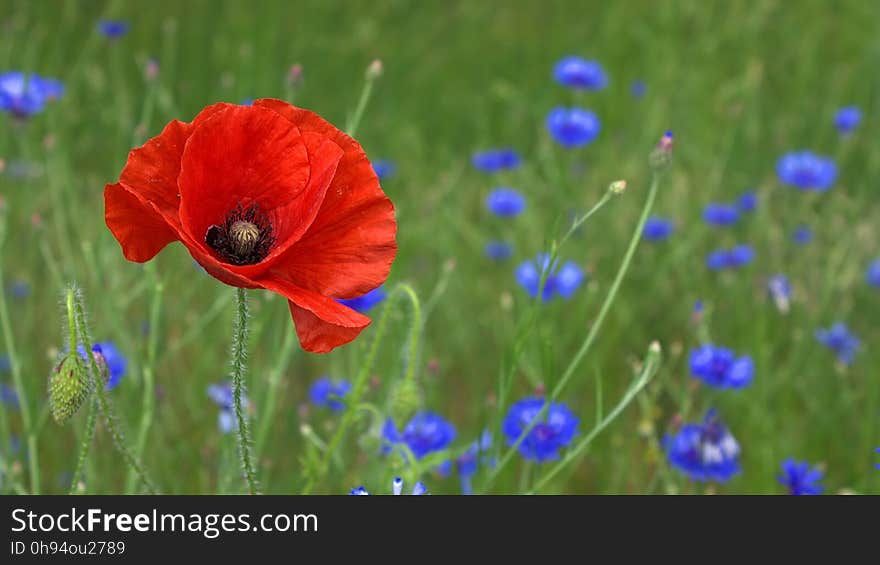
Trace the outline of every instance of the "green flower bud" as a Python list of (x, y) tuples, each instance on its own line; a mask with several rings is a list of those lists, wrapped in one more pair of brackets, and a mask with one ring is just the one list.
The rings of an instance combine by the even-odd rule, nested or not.
[(57, 423), (63, 425), (79, 410), (91, 393), (91, 383), (85, 361), (76, 351), (67, 354), (55, 368), (49, 380), (49, 402), (52, 415)]
[(414, 380), (408, 379), (401, 379), (394, 387), (391, 392), (390, 399), (390, 413), (395, 422), (402, 426), (413, 416), (420, 406), (420, 396), (418, 388)]

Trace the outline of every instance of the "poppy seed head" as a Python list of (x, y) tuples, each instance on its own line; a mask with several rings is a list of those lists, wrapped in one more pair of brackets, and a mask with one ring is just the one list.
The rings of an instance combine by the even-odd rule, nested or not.
[(235, 265), (247, 265), (259, 263), (268, 255), (275, 241), (273, 227), (266, 215), (260, 212), (257, 204), (252, 204), (248, 208), (244, 208), (239, 204), (236, 208), (229, 212), (223, 224), (210, 226), (206, 234), (205, 240), (208, 245), (218, 253), (222, 260)]

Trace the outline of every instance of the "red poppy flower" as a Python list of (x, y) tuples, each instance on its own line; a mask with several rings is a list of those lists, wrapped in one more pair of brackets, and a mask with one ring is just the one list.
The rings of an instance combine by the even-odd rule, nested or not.
[(132, 151), (117, 183), (105, 186), (105, 220), (129, 261), (148, 262), (168, 243), (179, 240), (206, 271), (228, 285), (247, 288), (263, 288), (285, 296), (303, 349), (322, 353), (353, 340), (370, 322), (368, 318), (333, 299), (358, 297), (384, 283), (396, 253), (394, 210), (359, 143), (317, 115), (276, 99), (261, 99), (249, 107), (220, 103), (205, 108), (190, 124), (172, 120), (159, 135)]

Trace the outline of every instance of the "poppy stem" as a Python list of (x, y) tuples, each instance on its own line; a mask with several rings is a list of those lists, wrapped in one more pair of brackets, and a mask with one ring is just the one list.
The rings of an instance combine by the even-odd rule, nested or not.
[(239, 454), (250, 494), (259, 494), (256, 477), (251, 458), (250, 441), (247, 416), (242, 406), (242, 398), (245, 386), (244, 377), (247, 351), (248, 311), (247, 293), (245, 289), (237, 288), (236, 317), (233, 332), (232, 365), (232, 379), (235, 415), (237, 420), (237, 431)]
[[(72, 474), (69, 494), (76, 494), (78, 481), (89, 450), (92, 443), (96, 426), (96, 416), (98, 408), (97, 399), (93, 399), (89, 404), (89, 411), (85, 431), (85, 435), (82, 440), (76, 466)], [(75, 307), (75, 291), (72, 287), (67, 290), (66, 303), (68, 322), (68, 331), (69, 351), (74, 353), (77, 349), (77, 337)]]
[(106, 395), (105, 384), (101, 370), (92, 351), (93, 344), (88, 329), (85, 310), (82, 297), (71, 287), (68, 291), (68, 298), (74, 299), (74, 304), (76, 323), (79, 335), (79, 341), (83, 346), (87, 357), (92, 388), (97, 394), (97, 402), (104, 416), (106, 424), (115, 445), (125, 461), (138, 475), (150, 494), (156, 494), (158, 490), (146, 474), (145, 470), (139, 461), (131, 452), (126, 445), (125, 440)]
[(365, 110), (370, 98), (375, 80), (381, 75), (381, 64), (377, 73), (375, 70), (376, 61), (369, 67), (365, 77), (365, 82), (355, 110), (346, 125), (345, 131), (349, 136), (354, 137)]

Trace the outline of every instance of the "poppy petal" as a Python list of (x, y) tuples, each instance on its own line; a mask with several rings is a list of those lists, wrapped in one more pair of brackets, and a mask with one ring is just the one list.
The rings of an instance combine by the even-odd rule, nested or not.
[(313, 221), (320, 209), (327, 190), (337, 169), (337, 165), (343, 154), (341, 148), (325, 137), (314, 133), (303, 134), (303, 141), (307, 149), (309, 158), (310, 177), (301, 197), (284, 206), (268, 212), (270, 220), (277, 235), (278, 241), (268, 256), (256, 264), (233, 267), (236, 272), (250, 278), (259, 277), (283, 256), (286, 251), (301, 238)]
[(150, 139), (141, 146), (130, 151), (126, 164), (121, 172), (119, 182), (126, 186), (129, 191), (136, 195), (143, 201), (150, 202), (174, 225), (179, 225), (178, 212), (180, 199), (177, 183), (181, 165), (181, 160), (185, 145), (195, 126), (228, 105), (221, 103), (206, 107), (196, 117), (191, 124), (174, 120), (167, 124), (160, 134)]
[(301, 345), (305, 350), (317, 353), (325, 353), (354, 339), (372, 322), (369, 318), (325, 296), (299, 287), (289, 282), (279, 279), (270, 279), (257, 281), (265, 288), (285, 296), (288, 300), (291, 313)]
[(180, 216), (183, 227), (194, 240), (201, 242), (210, 226), (224, 221), (228, 213), (240, 205), (244, 208), (256, 202), (263, 211), (272, 211), (302, 197), (309, 177), (308, 154), (298, 129), (275, 113), (261, 108), (229, 105), (199, 123), (187, 141), (182, 157), (178, 185), (181, 197)]
[(313, 112), (295, 107), (281, 100), (262, 99), (255, 102), (255, 106), (269, 108), (290, 120), (305, 134), (312, 132), (322, 134), (334, 141), (344, 152), (318, 214), (306, 232), (275, 265), (276, 270), (303, 288), (337, 298), (348, 298), (362, 295), (377, 287), (386, 279), (397, 250), (395, 238), (397, 228), (393, 205), (384, 193), (369, 161), (359, 143)]
[(128, 260), (142, 263), (150, 260), (169, 243), (178, 239), (177, 233), (157, 210), (148, 203), (142, 202), (139, 198), (120, 183), (106, 185), (104, 193), (105, 207), (105, 222), (121, 246), (124, 255)]

